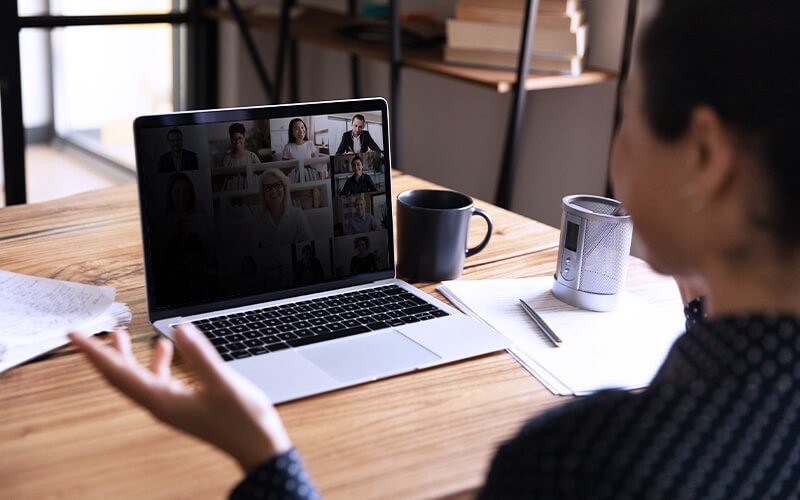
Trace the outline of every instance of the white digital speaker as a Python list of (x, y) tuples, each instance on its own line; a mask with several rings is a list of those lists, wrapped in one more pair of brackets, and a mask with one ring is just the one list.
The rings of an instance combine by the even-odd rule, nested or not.
[(615, 309), (624, 290), (633, 229), (631, 218), (623, 209), (619, 201), (604, 197), (591, 195), (571, 195), (563, 198), (560, 242), (556, 273), (551, 292), (562, 301), (574, 306), (595, 311), (609, 311)]

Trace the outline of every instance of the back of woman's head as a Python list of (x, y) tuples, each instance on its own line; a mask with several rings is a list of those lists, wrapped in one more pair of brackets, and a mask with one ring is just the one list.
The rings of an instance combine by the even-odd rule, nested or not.
[(662, 0), (659, 10), (642, 34), (637, 56), (642, 74), (645, 116), (656, 134), (666, 140), (677, 139), (687, 131), (691, 111), (702, 104), (713, 108), (727, 127), (738, 133), (742, 143), (763, 167), (774, 196), (772, 223), (774, 234), (784, 243), (800, 247), (800, 231), (796, 231), (796, 222), (800, 217), (800, 204), (794, 201), (800, 197), (800, 79), (793, 68), (800, 42), (800, 0)]

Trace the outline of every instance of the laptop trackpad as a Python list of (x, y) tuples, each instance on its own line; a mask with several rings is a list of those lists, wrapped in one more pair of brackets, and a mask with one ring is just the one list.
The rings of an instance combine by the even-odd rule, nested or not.
[(299, 353), (336, 379), (341, 381), (352, 382), (372, 380), (402, 372), (428, 364), (439, 359), (437, 355), (392, 329), (379, 332), (365, 334), (336, 341), (307, 346), (299, 350)]

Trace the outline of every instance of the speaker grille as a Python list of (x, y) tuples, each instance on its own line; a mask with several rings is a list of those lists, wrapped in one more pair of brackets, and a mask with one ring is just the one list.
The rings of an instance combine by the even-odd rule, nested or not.
[(595, 200), (584, 198), (577, 198), (571, 203), (585, 209), (593, 213), (607, 215), (611, 215), (618, 206), (620, 204), (604, 200)]
[[(612, 222), (590, 220), (585, 223), (584, 251), (582, 261), (578, 290), (601, 294), (615, 294), (621, 291), (624, 284), (627, 266), (627, 262), (632, 234), (632, 225)], [(610, 213), (615, 207), (611, 207)]]

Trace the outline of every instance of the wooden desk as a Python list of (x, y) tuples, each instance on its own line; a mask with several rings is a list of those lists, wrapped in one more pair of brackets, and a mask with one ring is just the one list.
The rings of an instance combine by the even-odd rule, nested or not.
[[(469, 495), (481, 484), (496, 444), (512, 435), (527, 418), (569, 399), (553, 396), (506, 353), (498, 353), (280, 405), (279, 410), (318, 487), (327, 498), (413, 498)], [(5, 498), (222, 498), (242, 476), (236, 465), (222, 453), (160, 424), (104, 383), (73, 348), (66, 347), (48, 356), (0, 375), (0, 490)], [(118, 300), (128, 303), (135, 317), (130, 327), (138, 359), (150, 360), (152, 328), (147, 323), (140, 234), (135, 186), (129, 185), (84, 194), (41, 204), (0, 208), (0, 269), (116, 287)], [(494, 238), (484, 252), (468, 260), (464, 278), (523, 277), (554, 273), (558, 230), (482, 202), (476, 203), (490, 212), (496, 223)], [(674, 303), (676, 291), (669, 279), (657, 277), (636, 259), (629, 274), (629, 288), (644, 291), (645, 299), (662, 304)], [(394, 193), (430, 184), (408, 175), (395, 174)], [(476, 222), (472, 237), (477, 241), (484, 228)], [(423, 289), (438, 296), (434, 284), (422, 284)], [(180, 363), (175, 373), (185, 376)]]

